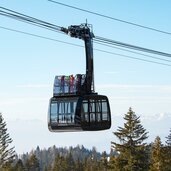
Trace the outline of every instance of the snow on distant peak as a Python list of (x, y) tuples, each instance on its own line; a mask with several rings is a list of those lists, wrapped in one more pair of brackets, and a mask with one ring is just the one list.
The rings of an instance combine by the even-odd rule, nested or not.
[(157, 120), (160, 120), (164, 118), (165, 114), (166, 113), (161, 113), (159, 114), (158, 115)]
[(156, 115), (157, 120), (159, 120), (171, 118), (171, 113), (160, 113)]
[(142, 121), (149, 121), (147, 120), (154, 121), (158, 121), (162, 120), (166, 119), (164, 120), (171, 119), (171, 113), (168, 113), (162, 112), (157, 114), (151, 115), (142, 115), (141, 118)]

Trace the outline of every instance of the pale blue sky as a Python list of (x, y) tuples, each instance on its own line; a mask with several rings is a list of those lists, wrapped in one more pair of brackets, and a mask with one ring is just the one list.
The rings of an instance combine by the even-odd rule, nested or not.
[[(111, 105), (113, 124), (112, 128), (108, 131), (93, 133), (56, 134), (48, 132), (46, 123), (47, 115), (48, 101), (52, 94), (53, 83), (55, 75), (85, 73), (85, 62), (84, 49), (56, 42), (9, 31), (0, 28), (0, 34), (1, 40), (0, 47), (0, 77), (1, 81), (0, 96), (0, 111), (9, 125), (9, 132), (11, 133), (17, 151), (21, 152), (30, 150), (40, 143), (42, 148), (50, 146), (54, 144), (58, 141), (60, 146), (65, 145), (76, 145), (80, 143), (89, 147), (96, 145), (99, 150), (110, 150), (110, 141), (115, 137), (111, 134), (119, 125), (115, 121), (117, 115), (122, 116), (127, 112), (129, 107), (132, 106), (134, 111), (139, 115), (151, 116), (162, 113), (171, 113), (171, 78), (170, 80), (171, 67), (164, 66), (131, 59), (119, 56), (94, 51), (95, 85), (99, 94), (104, 94), (108, 95)], [(163, 34), (107, 19), (83, 12), (78, 11), (49, 2), (45, 0), (1, 0), (0, 5), (19, 12), (60, 26), (67, 27), (74, 24), (78, 25), (85, 22), (86, 18), (90, 24), (93, 24), (93, 30), (95, 35), (160, 51), (170, 53), (171, 35)], [(171, 1), (167, 0), (150, 0), (139, 1), (133, 0), (128, 1), (122, 0), (89, 0), (85, 1), (75, 0), (61, 0), (61, 2), (107, 15), (120, 19), (155, 28), (164, 31), (171, 32), (171, 26), (170, 22), (171, 16)], [(22, 31), (76, 44), (83, 45), (83, 42), (65, 35), (54, 32), (4, 17), (0, 15), (0, 27), (5, 27)], [(135, 57), (141, 57), (134, 54), (94, 44), (94, 48), (105, 50)], [(42, 128), (36, 128), (46, 133), (44, 136), (38, 132), (32, 135), (35, 122), (39, 120), (43, 124)], [(71, 144), (68, 141), (74, 135), (80, 136), (80, 141), (73, 139)], [(83, 141), (86, 134), (92, 141)], [(23, 127), (28, 120), (30, 129)], [(168, 130), (164, 130), (166, 131), (160, 133), (164, 136), (167, 136)], [(21, 137), (25, 137), (25, 133), (29, 139), (20, 140)], [(38, 137), (34, 144), (30, 139)], [(106, 140), (101, 140), (101, 137), (106, 137)], [(169, 129), (170, 125), (167, 123), (166, 127)], [(148, 129), (152, 130), (153, 125)], [(23, 131), (18, 131), (21, 127)], [(145, 56), (140, 58), (147, 59)]]

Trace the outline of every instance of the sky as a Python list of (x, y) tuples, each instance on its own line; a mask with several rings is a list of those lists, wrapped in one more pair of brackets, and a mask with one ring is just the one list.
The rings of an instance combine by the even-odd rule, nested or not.
[[(56, 75), (68, 75), (72, 74), (85, 73), (85, 59), (84, 48), (70, 45), (56, 41), (48, 40), (11, 31), (3, 28), (12, 29), (71, 43), (80, 45), (84, 45), (82, 41), (69, 37), (69, 36), (17, 21), (0, 15), (0, 35), (1, 39), (0, 44), (0, 77), (1, 81), (0, 86), (0, 110), (7, 124), (8, 130), (13, 141), (16, 150), (19, 154), (29, 151), (38, 145), (42, 148), (46, 148), (55, 145), (60, 147), (80, 144), (91, 149), (95, 145), (98, 151), (110, 151), (110, 141), (117, 141), (112, 132), (116, 131), (118, 126), (123, 126), (123, 117), (130, 107), (142, 118), (142, 122), (149, 133), (149, 141), (153, 141), (156, 135), (161, 136), (164, 143), (164, 138), (168, 135), (170, 127), (169, 119), (171, 119), (171, 66), (161, 65), (133, 59), (123, 56), (100, 52), (95, 49), (98, 49), (110, 52), (148, 60), (157, 61), (151, 58), (100, 45), (94, 43), (94, 62), (95, 86), (97, 92), (108, 96), (110, 103), (112, 115), (112, 128), (106, 131), (94, 132), (64, 133), (52, 133), (48, 131), (47, 124), (47, 115), (49, 99), (53, 96), (53, 82)], [(93, 25), (93, 33), (98, 36), (142, 47), (164, 52), (171, 54), (170, 43), (171, 45), (171, 34), (165, 34), (127, 24), (76, 10), (53, 3), (47, 0), (0, 0), (0, 6), (64, 27), (72, 25), (79, 25), (86, 22)], [(153, 28), (167, 32), (171, 32), (171, 26), (170, 22), (171, 14), (170, 8), (171, 4), (170, 0), (150, 0), (139, 1), (133, 0), (129, 1), (119, 0), (93, 0), (82, 1), (76, 0), (58, 0), (61, 2), (126, 21)], [(153, 56), (169, 60), (169, 58), (150, 54)], [(164, 63), (170, 64), (168, 61)]]

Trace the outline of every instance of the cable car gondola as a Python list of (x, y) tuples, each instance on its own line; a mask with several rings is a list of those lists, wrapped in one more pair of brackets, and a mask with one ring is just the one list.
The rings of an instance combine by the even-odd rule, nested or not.
[(92, 131), (105, 130), (111, 128), (111, 115), (109, 102), (107, 96), (102, 95), (98, 95), (94, 90), (93, 57), (93, 51), (92, 40), (94, 36), (92, 32), (90, 31), (90, 27), (86, 24), (82, 24), (78, 26), (71, 26), (67, 29), (62, 27), (62, 31), (68, 34), (72, 37), (79, 38), (85, 41), (86, 65), (86, 74), (78, 74), (75, 76), (72, 75), (68, 76), (63, 75), (55, 77), (54, 85), (53, 90), (53, 96), (50, 100), (49, 104), (48, 119), (48, 127), (50, 131), (55, 132), (81, 131)]

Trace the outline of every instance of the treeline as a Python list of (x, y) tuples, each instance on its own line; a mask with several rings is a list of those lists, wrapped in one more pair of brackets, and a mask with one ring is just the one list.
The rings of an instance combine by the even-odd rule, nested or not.
[(21, 170), (32, 171), (84, 171), (88, 171), (90, 170), (95, 171), (93, 170), (102, 171), (106, 167), (105, 165), (110, 157), (106, 152), (101, 153), (97, 152), (96, 148), (94, 147), (90, 150), (87, 149), (83, 146), (79, 146), (79, 145), (76, 147), (62, 148), (58, 148), (54, 146), (47, 149), (45, 149), (41, 150), (38, 146), (35, 151), (34, 149), (29, 153), (24, 154), (20, 156), (17, 156), (14, 166), (14, 170), (21, 171)]
[(109, 155), (105, 151), (101, 153), (97, 152), (96, 148), (94, 146), (90, 151), (83, 146), (78, 145), (77, 147), (62, 148), (58, 148), (54, 146), (47, 149), (40, 149), (39, 146), (34, 150), (29, 153), (14, 157), (14, 153), (13, 148), (8, 148), (9, 143), (10, 145), (11, 140), (6, 132), (7, 130), (5, 127), (6, 125), (2, 118), (0, 114), (0, 128), (2, 128), (0, 132), (0, 171), (66, 171), (171, 171), (171, 129), (168, 135), (164, 144), (161, 141), (160, 137), (158, 135), (155, 139), (153, 143), (147, 144), (146, 142), (148, 138), (148, 133), (141, 123), (140, 117), (137, 116), (133, 110), (130, 107), (128, 111), (124, 116), (124, 121), (123, 127), (119, 127), (113, 134), (118, 138), (118, 142), (111, 142), (111, 151)]
[(4, 166), (3, 171), (96, 171), (94, 170), (101, 171), (107, 169), (109, 160), (111, 155), (115, 155), (113, 151), (111, 154), (108, 154), (104, 151), (103, 153), (97, 152), (96, 148), (94, 146), (91, 150), (87, 149), (83, 146), (78, 145), (77, 147), (61, 148), (57, 148), (56, 146), (50, 147), (51, 148), (40, 150), (39, 146), (34, 150), (33, 150), (29, 153), (24, 154), (20, 155), (16, 155), (15, 159), (13, 162), (9, 162)]
[(87, 149), (82, 146), (78, 146), (74, 148), (73, 147), (67, 148), (57, 148), (54, 146), (47, 149), (40, 150), (39, 146), (38, 148), (37, 146), (36, 150), (33, 150), (29, 153), (24, 154), (20, 156), (16, 155), (14, 160), (10, 162), (8, 162), (3, 166), (2, 171), (96, 171), (94, 170), (100, 171), (107, 170), (109, 167), (109, 161), (111, 156), (115, 156), (114, 152), (110, 155), (105, 152), (101, 153), (97, 152), (95, 147), (93, 147), (92, 151)]

